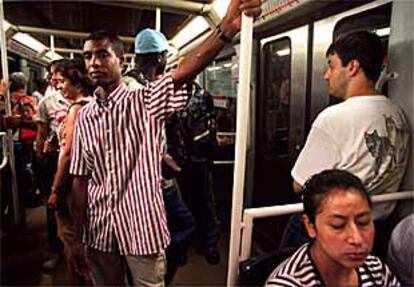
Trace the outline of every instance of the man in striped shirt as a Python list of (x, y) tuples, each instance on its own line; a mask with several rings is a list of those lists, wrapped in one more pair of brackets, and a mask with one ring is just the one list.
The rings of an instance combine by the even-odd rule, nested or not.
[(232, 0), (226, 14), (218, 28), (201, 44), (187, 56), (177, 69), (141, 89), (130, 90), (122, 82), (121, 75), (123, 46), (117, 37), (104, 32), (92, 33), (86, 40), (84, 46), (84, 59), (90, 77), (96, 86), (95, 99), (80, 111), (76, 121), (70, 172), (74, 175), (73, 186), (74, 210), (73, 216), (78, 228), (73, 250), (72, 263), (77, 271), (82, 272), (77, 260), (82, 254), (83, 248), (81, 242), (82, 233), (84, 229), (89, 263), (93, 274), (94, 283), (98, 285), (124, 285), (125, 266), (130, 269), (133, 279), (134, 285), (147, 286), (164, 286), (165, 261), (164, 250), (169, 242), (169, 236), (162, 197), (161, 178), (162, 133), (165, 119), (169, 114), (184, 108), (186, 101), (186, 91), (180, 87), (206, 67), (224, 46), (240, 30), (241, 10), (250, 16), (259, 16), (261, 0)]

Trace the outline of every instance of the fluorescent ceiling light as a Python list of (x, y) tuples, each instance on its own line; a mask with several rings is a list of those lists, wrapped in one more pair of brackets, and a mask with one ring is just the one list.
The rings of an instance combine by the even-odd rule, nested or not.
[(172, 40), (172, 45), (179, 49), (191, 41), (196, 37), (205, 31), (209, 28), (208, 24), (204, 19), (202, 16), (198, 16), (193, 19), (181, 30), (176, 34)]
[(278, 50), (277, 49), (276, 54), (281, 57), (282, 56), (286, 56), (290, 54), (290, 49), (288, 48), (286, 49)]
[(44, 58), (45, 58), (50, 61), (59, 60), (57, 59), (62, 59), (63, 57), (55, 52), (49, 51), (45, 54)]
[(379, 37), (388, 36), (390, 35), (390, 27), (388, 27), (386, 28), (378, 29), (374, 31)]
[[(29, 48), (33, 50), (38, 54), (43, 52), (48, 49), (44, 44), (30, 35), (25, 33), (17, 32), (19, 33), (14, 34), (12, 38), (12, 39)], [(52, 61), (54, 60), (63, 58), (62, 56), (57, 53), (53, 53), (52, 51), (48, 51), (43, 57), (44, 60), (48, 61)]]
[(221, 18), (223, 18), (227, 10), (227, 8), (230, 2), (230, 0), (217, 0), (212, 3), (213, 8), (220, 17)]
[(39, 53), (43, 51), (43, 50), (47, 48), (39, 41), (31, 36), (25, 33), (17, 32), (13, 37), (13, 39), (27, 47), (30, 48)]

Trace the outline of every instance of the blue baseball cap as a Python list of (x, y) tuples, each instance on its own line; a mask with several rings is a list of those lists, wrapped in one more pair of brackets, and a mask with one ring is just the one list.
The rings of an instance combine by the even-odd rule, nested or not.
[(163, 52), (168, 50), (169, 46), (165, 37), (162, 33), (152, 29), (147, 28), (138, 33), (135, 38), (135, 54), (159, 53)]

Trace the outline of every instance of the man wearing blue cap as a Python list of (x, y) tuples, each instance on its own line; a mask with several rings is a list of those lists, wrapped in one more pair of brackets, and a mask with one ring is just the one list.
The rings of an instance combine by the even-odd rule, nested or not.
[[(167, 119), (164, 142), (164, 153), (162, 163), (162, 179), (163, 197), (166, 209), (168, 226), (171, 236), (171, 240), (170, 244), (166, 250), (167, 268), (165, 279), (167, 285), (171, 282), (179, 266), (186, 262), (186, 255), (188, 238), (194, 229), (194, 219), (188, 208), (182, 199), (180, 191), (177, 186), (175, 178), (176, 173), (182, 171), (176, 160), (179, 158), (174, 150), (176, 134), (170, 135), (175, 132), (171, 128), (171, 121)], [(135, 39), (136, 69), (129, 71), (123, 79), (129, 87), (143, 87), (163, 76), (166, 68), (168, 50), (169, 46), (165, 37), (161, 32), (149, 28), (143, 30), (137, 34)]]
[(161, 186), (161, 160), (163, 145), (163, 133), (167, 116), (184, 108), (187, 101), (187, 94), (183, 84), (193, 78), (209, 64), (224, 46), (240, 29), (242, 11), (249, 16), (259, 16), (261, 0), (232, 0), (226, 14), (218, 28), (183, 60), (178, 68), (142, 88), (130, 89), (122, 82), (123, 46), (118, 37), (102, 31), (93, 33), (85, 40), (83, 55), (89, 76), (96, 88), (94, 93), (95, 99), (81, 109), (76, 120), (71, 160), (70, 172), (73, 176), (73, 218), (77, 230), (72, 250), (71, 263), (78, 272), (82, 272), (80, 257), (84, 256), (84, 247), (82, 242), (86, 244), (89, 265), (95, 285), (125, 285), (125, 269), (130, 269), (134, 286), (164, 286), (165, 264), (165, 256), (164, 251), (170, 241)]
[[(178, 266), (185, 262), (188, 237), (194, 228), (192, 213), (196, 221), (196, 231), (194, 235), (195, 242), (210, 264), (217, 264), (219, 260), (219, 253), (217, 248), (218, 234), (218, 229), (212, 192), (212, 186), (211, 165), (212, 161), (211, 152), (215, 139), (215, 132), (208, 136), (214, 140), (203, 137), (203, 143), (195, 142), (189, 131), (200, 126), (192, 121), (195, 113), (204, 120), (208, 115), (200, 116), (200, 111), (212, 112), (205, 106), (206, 100), (198, 101), (194, 100), (190, 101), (185, 111), (169, 117), (166, 123), (166, 153), (163, 158), (162, 172), (163, 176), (163, 195), (166, 207), (168, 226), (171, 233), (172, 241), (166, 252), (167, 258), (167, 270), (166, 281), (170, 282)], [(128, 86), (144, 85), (164, 75), (167, 59), (167, 55), (169, 46), (163, 34), (152, 29), (146, 29), (137, 34), (135, 39), (136, 69), (130, 71), (127, 76)], [(189, 85), (188, 93), (196, 98), (209, 96), (209, 93)], [(178, 178), (180, 188), (183, 193), (185, 202), (190, 206), (191, 214), (181, 198), (181, 194), (175, 182), (174, 177)], [(215, 120), (209, 118), (208, 122), (214, 125)], [(205, 128), (197, 134), (206, 132)], [(203, 128), (210, 126), (203, 124)], [(202, 108), (198, 109), (199, 104)]]
[[(180, 123), (174, 124), (174, 120), (170, 121), (173, 130), (166, 133), (178, 133), (183, 130), (188, 132), (183, 135), (184, 139), (187, 159), (185, 164), (181, 165), (183, 171), (177, 175), (182, 193), (185, 201), (189, 207), (196, 221), (196, 227), (194, 239), (197, 246), (204, 255), (210, 264), (217, 264), (219, 261), (219, 253), (217, 248), (218, 234), (218, 227), (214, 205), (212, 190), (211, 157), (207, 151), (194, 150), (194, 140), (189, 131), (191, 130), (191, 115), (193, 108), (192, 106), (186, 108), (181, 117)], [(135, 39), (135, 49), (137, 69), (145, 78), (151, 81), (163, 75), (165, 70), (167, 60), (168, 44), (164, 35), (157, 31), (150, 29), (145, 29), (138, 34)], [(190, 95), (200, 91), (191, 85), (188, 90)], [(206, 144), (210, 146), (215, 143), (215, 139)], [(137, 74), (138, 82), (141, 77)], [(204, 97), (209, 93), (203, 93)], [(167, 139), (168, 146), (171, 145)], [(203, 110), (208, 109), (203, 106)]]

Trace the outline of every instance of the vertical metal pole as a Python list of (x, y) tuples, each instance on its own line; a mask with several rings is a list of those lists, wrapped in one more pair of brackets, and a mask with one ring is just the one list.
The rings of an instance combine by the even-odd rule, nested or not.
[[(21, 222), (20, 207), (21, 209), (17, 187), (16, 174), (14, 152), (14, 145), (13, 141), (12, 130), (8, 128), (7, 133), (6, 144), (2, 147), (7, 150), (7, 154), (8, 160), (10, 164), (12, 196), (13, 202), (13, 214), (14, 224), (17, 225)], [(9, 77), (8, 70), (6, 37), (3, 22), (4, 24), (4, 17), (3, 0), (0, 0), (0, 39), (1, 59), (2, 65), (3, 79), (7, 82), (9, 81)], [(6, 112), (6, 116), (11, 116), (11, 102), (10, 95), (7, 90), (7, 94), (5, 96)]]
[(50, 48), (52, 59), (53, 61), (55, 58), (55, 47), (54, 36), (52, 35), (50, 35)]
[(229, 256), (227, 280), (227, 286), (235, 286), (238, 276), (238, 268), (240, 252), (240, 245), (242, 222), (243, 200), (244, 192), (245, 174), (246, 152), (247, 147), (248, 127), (250, 111), (250, 82), (251, 70), (252, 48), (253, 19), (242, 14), (242, 20), (240, 44), (239, 83), (237, 99), (237, 117), (235, 155), (234, 180), (233, 187), (232, 212), (231, 225), (231, 233), (229, 251)]
[(160, 8), (156, 8), (156, 25), (155, 30), (157, 31), (161, 31), (161, 10)]

